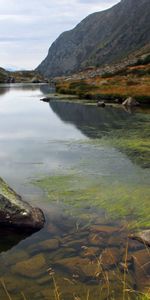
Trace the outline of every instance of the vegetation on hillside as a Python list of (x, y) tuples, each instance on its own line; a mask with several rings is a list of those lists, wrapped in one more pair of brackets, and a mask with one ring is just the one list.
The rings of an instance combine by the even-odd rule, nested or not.
[(0, 68), (0, 83), (5, 83), (7, 80), (8, 76), (8, 72), (7, 72), (2, 68)]
[(76, 94), (79, 98), (95, 100), (104, 99), (109, 101), (113, 100), (118, 99), (124, 100), (126, 97), (131, 96), (135, 98), (142, 103), (150, 103), (150, 63), (146, 63), (146, 60), (144, 60), (142, 65), (142, 59), (139, 63), (133, 66), (129, 66), (122, 70), (113, 74), (108, 74), (106, 73), (102, 75), (90, 76), (86, 77), (84, 72), (85, 79), (79, 79), (79, 75), (68, 79), (61, 79), (57, 82), (56, 86), (57, 92), (64, 94)]

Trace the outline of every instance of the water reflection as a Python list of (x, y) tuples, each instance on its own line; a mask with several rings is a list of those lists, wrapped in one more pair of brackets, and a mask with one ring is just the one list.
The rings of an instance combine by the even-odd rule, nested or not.
[(134, 163), (138, 164), (144, 168), (149, 168), (150, 164), (149, 155), (149, 137), (150, 139), (149, 130), (149, 110), (145, 108), (145, 112), (140, 109), (136, 112), (137, 111), (126, 110), (121, 107), (116, 109), (115, 107), (99, 108), (89, 105), (85, 105), (78, 103), (62, 102), (52, 100), (54, 101), (50, 101), (50, 106), (53, 111), (57, 114), (62, 121), (68, 123), (73, 124), (85, 135), (89, 138), (103, 140), (113, 146), (120, 151), (128, 155), (128, 156)]
[(16, 229), (13, 229), (1, 226), (0, 231), (0, 237), (2, 242), (0, 244), (0, 253), (5, 252), (6, 252), (15, 246), (16, 246), (22, 241), (33, 234), (33, 231), (31, 234), (31, 231), (27, 230), (22, 233), (21, 230), (14, 228)]
[[(119, 266), (124, 260), (128, 230), (125, 226), (125, 219), (121, 216), (123, 220), (123, 227), (117, 215), (116, 220), (112, 222), (106, 218), (105, 206), (99, 207), (95, 206), (96, 201), (102, 200), (103, 204), (107, 203), (109, 208), (115, 208), (116, 203), (118, 211), (122, 212), (122, 205), (127, 203), (127, 213), (131, 213), (134, 220), (137, 206), (141, 215), (145, 197), (147, 199), (147, 188), (149, 184), (149, 173), (133, 163), (115, 147), (110, 144), (101, 144), (97, 147), (88, 138), (106, 137), (110, 138), (115, 137), (117, 132), (122, 136), (135, 134), (135, 127), (140, 136), (139, 128), (142, 128), (142, 132), (145, 136), (142, 125), (147, 122), (143, 114), (131, 115), (127, 112), (111, 108), (105, 109), (73, 103), (58, 101), (51, 101), (50, 105), (40, 102), (42, 95), (48, 91), (46, 86), (32, 86), (18, 87), (14, 86), (1, 96), (0, 107), (0, 175), (22, 195), (29, 201), (45, 209), (47, 217), (47, 222), (42, 230), (32, 235), (11, 232), (6, 229), (0, 231), (1, 240), (0, 257), (0, 278), (4, 279), (7, 289), (14, 300), (22, 299), (21, 290), (25, 295), (27, 299), (54, 300), (54, 289), (53, 282), (47, 271), (50, 267), (54, 268), (56, 281), (63, 294), (63, 299), (73, 299), (73, 295), (81, 299), (87, 299), (87, 288), (90, 292), (90, 299), (106, 299), (105, 288), (108, 282), (103, 282), (105, 276), (95, 278), (99, 260), (102, 256), (107, 266), (107, 276), (110, 280), (109, 292), (116, 293), (109, 296), (113, 299), (121, 299), (118, 291), (122, 292), (122, 281), (123, 273)], [(56, 202), (48, 202), (41, 191), (30, 183), (33, 178), (37, 179), (50, 175), (50, 182), (52, 189), (49, 194), (50, 201), (56, 198)], [(132, 241), (128, 244), (130, 253), (137, 255), (136, 251), (142, 251), (141, 255), (146, 257), (147, 252), (142, 245)], [(137, 275), (133, 267), (127, 278), (131, 288), (135, 289), (134, 282)], [(77, 205), (76, 209), (77, 213), (75, 219), (71, 210), (78, 199), (86, 205), (81, 207)], [(0, 291), (0, 298), (6, 300), (7, 296), (1, 286)], [(110, 251), (112, 250), (116, 261), (112, 264)], [(145, 283), (147, 275), (139, 273)], [(76, 271), (76, 261), (79, 266), (79, 275)], [(70, 186), (67, 178), (66, 185), (64, 179), (68, 176), (71, 186)], [(85, 217), (84, 222), (80, 215), (81, 211)], [(99, 294), (104, 287), (104, 295)], [(63, 197), (69, 204), (62, 201)], [(70, 177), (71, 171), (74, 177)], [(71, 217), (66, 216), (70, 213)]]
[(77, 103), (73, 103), (56, 101), (50, 101), (50, 106), (55, 113), (59, 116), (62, 121), (73, 124), (86, 135), (91, 138), (96, 138), (104, 135), (109, 132), (113, 129), (119, 129), (126, 126), (130, 121), (130, 124), (134, 123), (134, 115), (131, 115), (122, 109), (118, 109), (111, 107), (103, 109), (104, 108), (98, 108), (95, 106), (90, 106)]

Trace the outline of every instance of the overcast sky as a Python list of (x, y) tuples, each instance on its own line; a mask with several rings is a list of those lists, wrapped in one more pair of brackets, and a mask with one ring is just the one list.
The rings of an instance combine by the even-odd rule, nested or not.
[(52, 43), (63, 31), (71, 29), (79, 22), (90, 13), (103, 10), (108, 8), (120, 1), (118, 0), (0, 0), (0, 67), (4, 67), (6, 68), (11, 67), (29, 69), (35, 68), (45, 57), (47, 55), (48, 49)]

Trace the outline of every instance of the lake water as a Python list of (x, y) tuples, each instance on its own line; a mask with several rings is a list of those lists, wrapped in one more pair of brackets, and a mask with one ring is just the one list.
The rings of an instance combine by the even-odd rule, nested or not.
[[(24, 234), (1, 228), (0, 263), (0, 300), (11, 299), (15, 300), (26, 299), (74, 300), (87, 299), (91, 300), (108, 299), (137, 299), (137, 294), (148, 290), (150, 283), (150, 257), (147, 250), (141, 243), (127, 239), (129, 232), (139, 228), (150, 228), (149, 183), (149, 109), (141, 110), (136, 112), (126, 111), (122, 108), (108, 107), (104, 109), (92, 105), (60, 100), (53, 97), (53, 90), (45, 85), (0, 85), (0, 176), (10, 184), (22, 197), (33, 205), (41, 207), (45, 213), (46, 221), (44, 229), (32, 235)], [(48, 104), (39, 100), (47, 93), (51, 93), (52, 100)], [(129, 252), (126, 258), (125, 252)]]

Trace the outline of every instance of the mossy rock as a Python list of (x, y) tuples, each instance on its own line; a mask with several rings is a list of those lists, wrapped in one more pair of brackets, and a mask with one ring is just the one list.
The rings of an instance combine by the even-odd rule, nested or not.
[(40, 229), (44, 226), (44, 222), (45, 222), (44, 216), (41, 210), (37, 208), (34, 208), (27, 203), (22, 200), (21, 196), (18, 195), (14, 190), (9, 187), (5, 181), (1, 178), (0, 179), (0, 224), (12, 227), (13, 226), (28, 228), (35, 229)]

